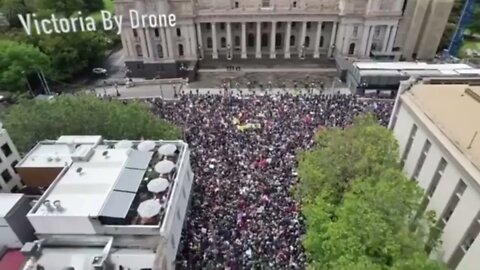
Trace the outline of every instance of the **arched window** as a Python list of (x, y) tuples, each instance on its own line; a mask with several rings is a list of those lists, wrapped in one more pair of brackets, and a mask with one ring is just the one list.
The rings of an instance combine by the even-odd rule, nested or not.
[(281, 47), (282, 45), (282, 34), (278, 33), (277, 32), (275, 39), (275, 46), (277, 47)]
[(296, 36), (292, 35), (290, 37), (290, 46), (295, 46), (295, 37)]
[(320, 42), (319, 46), (320, 48), (323, 47), (324, 43), (324, 38), (322, 35), (320, 38)]
[(213, 38), (209, 37), (207, 39), (207, 48), (210, 49), (212, 48), (212, 39)]
[(349, 51), (348, 53), (349, 55), (353, 55), (355, 52), (355, 43), (351, 43), (349, 47)]
[(159, 30), (160, 29), (156, 28), (154, 30), (155, 37), (159, 37)]
[(157, 45), (157, 54), (158, 58), (162, 58), (164, 57), (163, 53), (163, 49), (161, 45)]
[(181, 37), (181, 30), (182, 29), (178, 28), (176, 30), (177, 37)]
[(305, 38), (304, 45), (307, 49), (308, 48), (310, 44), (310, 40), (309, 36), (306, 36)]
[(142, 49), (140, 45), (136, 45), (135, 48), (136, 48), (136, 52), (138, 57), (142, 57), (143, 56)]
[(268, 34), (262, 34), (261, 39), (261, 46), (264, 47), (268, 47)]
[(254, 47), (255, 45), (255, 38), (254, 34), (250, 33), (249, 35), (248, 33), (248, 47)]
[(240, 36), (235, 36), (234, 41), (235, 39), (235, 46), (240, 46), (241, 41), (240, 40)]
[(223, 37), (221, 39), (221, 48), (225, 48), (226, 46), (226, 39), (227, 38)]
[(178, 50), (179, 56), (184, 56), (184, 49), (182, 44), (179, 44), (178, 46)]

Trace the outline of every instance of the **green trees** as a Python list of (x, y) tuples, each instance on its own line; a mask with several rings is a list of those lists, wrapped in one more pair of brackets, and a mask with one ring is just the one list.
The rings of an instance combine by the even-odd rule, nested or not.
[(167, 122), (156, 118), (144, 104), (136, 103), (126, 105), (119, 101), (104, 101), (89, 95), (81, 96), (59, 96), (54, 101), (24, 100), (8, 109), (2, 117), (2, 121), (20, 152), (27, 151), (38, 141), (46, 139), (54, 139), (61, 135), (100, 135), (110, 139), (138, 139), (142, 138), (149, 139), (174, 139), (182, 137), (179, 129)]
[(39, 10), (45, 9), (48, 10), (52, 10), (53, 12), (60, 13), (66, 16), (69, 16), (78, 11), (93, 12), (100, 10), (104, 7), (103, 0), (38, 0), (36, 3), (36, 8)]
[[(434, 270), (445, 269), (442, 264), (429, 260), (426, 252), (424, 239), (428, 239), (434, 221), (429, 219), (430, 213), (415, 214), (421, 201), (422, 191), (402, 173), (397, 164), (398, 150), (395, 139), (390, 131), (378, 125), (372, 117), (357, 118), (353, 127), (342, 130), (334, 129), (321, 132), (317, 137), (317, 146), (299, 156), (299, 172), (300, 180), (297, 191), (302, 203), (302, 211), (306, 219), (307, 231), (304, 242), (311, 268), (325, 270), (348, 270), (352, 269), (379, 270)], [(430, 239), (434, 248), (439, 239)]]
[(28, 89), (26, 85), (26, 79), (29, 74), (34, 73), (38, 70), (49, 70), (50, 62), (47, 56), (39, 50), (31, 45), (12, 41), (0, 40), (0, 89), (13, 92), (20, 92)]

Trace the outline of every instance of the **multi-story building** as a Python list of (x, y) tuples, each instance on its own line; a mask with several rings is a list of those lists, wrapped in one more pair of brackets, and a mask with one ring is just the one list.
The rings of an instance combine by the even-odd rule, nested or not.
[[(117, 0), (116, 5), (116, 12), (129, 19), (129, 10), (135, 10), (140, 14), (176, 14), (176, 27), (138, 28), (132, 29), (130, 21), (124, 20), (121, 36), (126, 65), (131, 76), (160, 77), (173, 77), (194, 71), (197, 62), (203, 59), (280, 59), (330, 58), (335, 55), (367, 58), (373, 55), (385, 57), (402, 53), (403, 47), (408, 48), (403, 56), (408, 60), (415, 56), (427, 59), (434, 57), (452, 5), (443, 3), (453, 3), (454, 0), (324, 0), (151, 0), (144, 1), (133, 0)], [(399, 27), (402, 27), (402, 35), (397, 35)], [(406, 34), (414, 30), (416, 35), (411, 36)]]
[(15, 167), (20, 160), (20, 156), (8, 133), (6, 129), (5, 130), (0, 122), (0, 192), (16, 192), (20, 190), (23, 186), (23, 185), (15, 169)]
[(400, 162), (408, 176), (425, 190), (422, 206), (437, 213), (437, 221), (436, 226), (443, 231), (441, 238), (441, 245), (438, 250), (430, 253), (432, 257), (442, 260), (453, 270), (479, 270), (480, 242), (480, 124), (478, 117), (480, 113), (480, 89), (478, 81), (473, 83), (473, 79), (456, 80), (452, 81), (439, 78), (433, 78), (417, 83), (413, 80), (402, 82), (390, 123), (390, 127), (398, 140), (400, 151)]
[[(181, 141), (108, 141), (101, 139), (73, 156), (72, 160), (61, 171), (29, 212), (27, 216), (39, 240), (25, 244), (22, 250), (29, 258), (24, 269), (46, 269), (51, 270), (74, 269), (127, 269), (131, 270), (154, 269), (175, 269), (175, 260), (193, 181), (193, 173), (191, 168), (188, 145)], [(60, 142), (73, 140), (86, 143), (96, 136), (81, 137), (67, 136), (58, 138)], [(57, 150), (52, 146), (50, 151), (53, 156)], [(59, 148), (63, 148), (63, 143), (58, 143)], [(55, 145), (54, 141), (48, 144)]]

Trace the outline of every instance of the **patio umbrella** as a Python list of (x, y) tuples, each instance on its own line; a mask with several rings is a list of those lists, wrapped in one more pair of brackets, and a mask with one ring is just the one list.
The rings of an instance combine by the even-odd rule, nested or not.
[(171, 172), (174, 169), (175, 165), (173, 162), (167, 160), (163, 160), (159, 162), (154, 166), (155, 171), (161, 174), (167, 174)]
[(157, 193), (164, 192), (167, 188), (169, 185), (169, 183), (167, 179), (161, 178), (157, 178), (152, 180), (148, 183), (147, 187), (150, 192)]
[(138, 144), (137, 149), (140, 151), (146, 152), (151, 151), (155, 148), (155, 143), (154, 141), (146, 140), (148, 141), (143, 141)]
[(137, 209), (137, 211), (140, 217), (145, 218), (151, 218), (159, 214), (161, 207), (160, 203), (156, 200), (152, 199), (150, 199), (141, 203)]
[(114, 148), (119, 149), (127, 149), (132, 147), (133, 145), (134, 144), (130, 141), (126, 140), (122, 140), (118, 142), (117, 142), (114, 147)]
[(158, 150), (158, 152), (160, 155), (167, 156), (172, 156), (174, 155), (176, 150), (177, 150), (177, 146), (173, 144), (164, 144), (166, 145), (162, 145)]

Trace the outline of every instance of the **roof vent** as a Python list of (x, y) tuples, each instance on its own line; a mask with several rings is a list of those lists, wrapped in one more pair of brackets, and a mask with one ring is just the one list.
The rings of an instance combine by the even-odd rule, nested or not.
[(104, 158), (109, 158), (109, 152), (108, 151), (104, 151), (102, 154), (102, 156), (106, 157)]
[(64, 211), (64, 209), (61, 204), (60, 200), (55, 200), (53, 203), (54, 206), (57, 211), (62, 212)]
[(56, 156), (55, 159), (56, 162), (60, 162), (61, 160), (62, 159), (58, 156)]
[(76, 171), (79, 175), (83, 175), (84, 173), (83, 168), (82, 167), (78, 167), (76, 170)]
[(53, 158), (52, 157), (48, 157), (47, 160), (48, 162), (52, 162), (53, 160)]
[(53, 212), (55, 209), (52, 205), (49, 200), (45, 200), (43, 203), (43, 204), (46, 208), (48, 212)]

